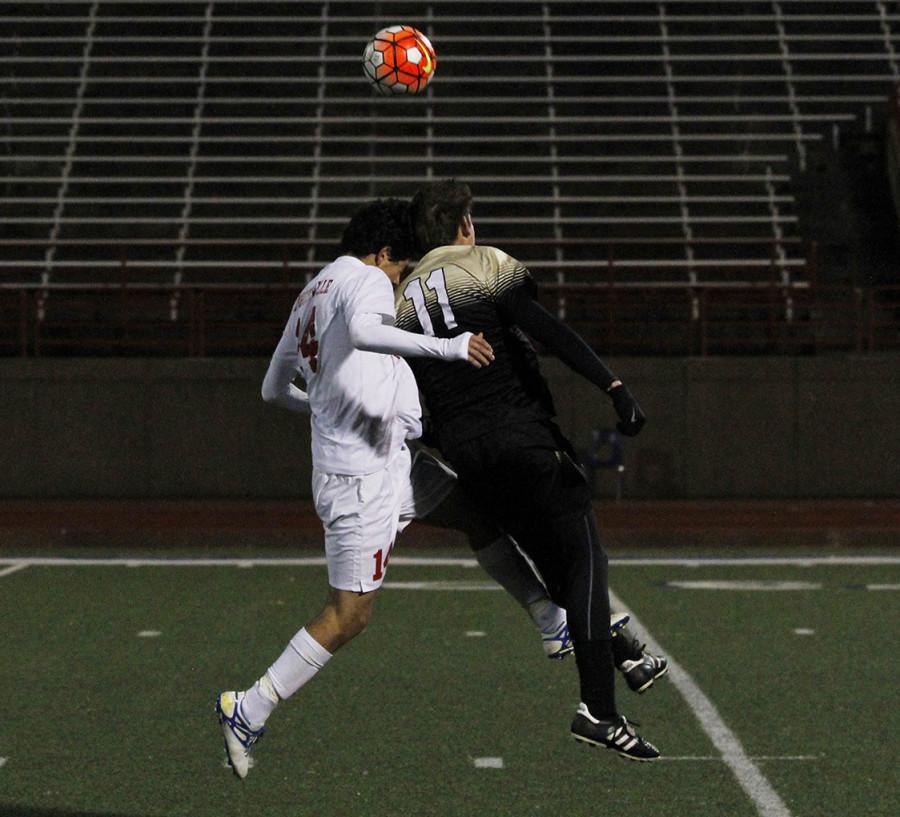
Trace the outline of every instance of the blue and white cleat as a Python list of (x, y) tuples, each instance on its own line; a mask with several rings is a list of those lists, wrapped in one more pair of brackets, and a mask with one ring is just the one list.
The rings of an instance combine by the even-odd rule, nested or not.
[(556, 631), (548, 633), (542, 633), (542, 644), (546, 655), (549, 659), (558, 660), (563, 659), (574, 651), (574, 647), (572, 642), (567, 623), (564, 621)]
[[(565, 620), (556, 631), (542, 634), (542, 642), (546, 656), (554, 660), (560, 660), (574, 652), (574, 648), (567, 624)], [(623, 613), (616, 613), (611, 615), (610, 622), (610, 630), (613, 634), (622, 629), (630, 619), (630, 615)]]
[(610, 617), (610, 632), (613, 634), (622, 629), (627, 624), (630, 619), (630, 615), (626, 613), (612, 613)]
[(250, 750), (252, 746), (265, 732), (264, 727), (254, 731), (240, 713), (240, 701), (244, 696), (244, 692), (227, 691), (218, 695), (215, 708), (223, 733), (227, 762), (236, 776), (241, 779), (246, 777), (251, 765)]

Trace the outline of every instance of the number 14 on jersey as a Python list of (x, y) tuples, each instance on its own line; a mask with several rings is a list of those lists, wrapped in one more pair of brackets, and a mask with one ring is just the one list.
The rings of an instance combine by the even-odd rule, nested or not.
[(306, 359), (312, 372), (316, 374), (318, 367), (318, 355), (319, 345), (316, 335), (316, 326), (315, 322), (316, 312), (316, 308), (313, 307), (307, 321), (305, 327), (301, 330), (302, 322), (302, 318), (298, 318), (295, 331), (295, 335), (298, 339), (298, 351), (301, 356)]

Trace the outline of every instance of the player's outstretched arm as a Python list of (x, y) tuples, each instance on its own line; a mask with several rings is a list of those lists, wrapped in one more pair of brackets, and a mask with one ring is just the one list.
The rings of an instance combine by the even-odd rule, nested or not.
[(351, 341), (358, 350), (413, 357), (431, 357), (450, 361), (463, 360), (478, 368), (489, 365), (493, 358), (492, 348), (481, 336), (466, 332), (454, 338), (447, 339), (427, 336), (405, 331), (385, 322), (390, 317), (377, 313), (357, 313), (351, 319), (348, 327)]
[(554, 354), (570, 368), (604, 390), (610, 397), (619, 419), (617, 429), (628, 437), (638, 434), (646, 422), (646, 416), (629, 390), (612, 372), (577, 333), (537, 303), (524, 291), (520, 296), (511, 300), (512, 307), (510, 316), (515, 323)]
[(296, 340), (286, 331), (275, 350), (262, 384), (261, 394), (264, 401), (295, 412), (306, 414), (310, 414), (309, 399), (306, 393), (292, 383), (297, 374), (296, 363)]

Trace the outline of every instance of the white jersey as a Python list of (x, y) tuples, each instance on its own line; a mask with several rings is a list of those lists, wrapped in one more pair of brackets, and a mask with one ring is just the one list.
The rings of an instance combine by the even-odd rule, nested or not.
[(312, 422), (312, 452), (314, 469), (333, 474), (362, 475), (381, 470), (402, 447), (405, 440), (421, 436), (421, 411), (416, 383), (408, 364), (398, 356), (358, 350), (351, 341), (349, 327), (352, 316), (362, 313), (379, 314), (391, 325), (394, 319), (394, 295), (390, 281), (381, 269), (366, 265), (353, 256), (341, 256), (315, 276), (297, 297), (275, 356), (293, 355), (296, 368), (306, 381)]

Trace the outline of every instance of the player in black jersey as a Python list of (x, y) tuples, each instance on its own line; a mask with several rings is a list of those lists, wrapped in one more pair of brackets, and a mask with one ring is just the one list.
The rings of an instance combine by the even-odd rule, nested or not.
[[(459, 475), (460, 485), (501, 524), (537, 566), (553, 600), (566, 610), (580, 677), (581, 702), (572, 724), (572, 735), (579, 741), (608, 747), (636, 761), (658, 759), (658, 750), (634, 732), (633, 726), (615, 709), (614, 666), (639, 657), (650, 662), (651, 680), (666, 671), (665, 659), (633, 654), (634, 644), (611, 636), (609, 628), (608, 559), (599, 539), (588, 485), (571, 445), (553, 421), (556, 409), (526, 332), (606, 393), (619, 417), (618, 430), (631, 437), (639, 432), (647, 419), (628, 389), (576, 334), (535, 302), (536, 286), (526, 267), (497, 248), (476, 245), (469, 187), (453, 180), (435, 183), (421, 189), (412, 200), (412, 214), (419, 252), (424, 253), (413, 274), (399, 284), (396, 299), (397, 327), (447, 338), (465, 331), (482, 332), (494, 351), (494, 363), (481, 371), (453, 363), (437, 366), (426, 360), (409, 360), (430, 412), (434, 441)], [(613, 641), (624, 654), (614, 657)]]

